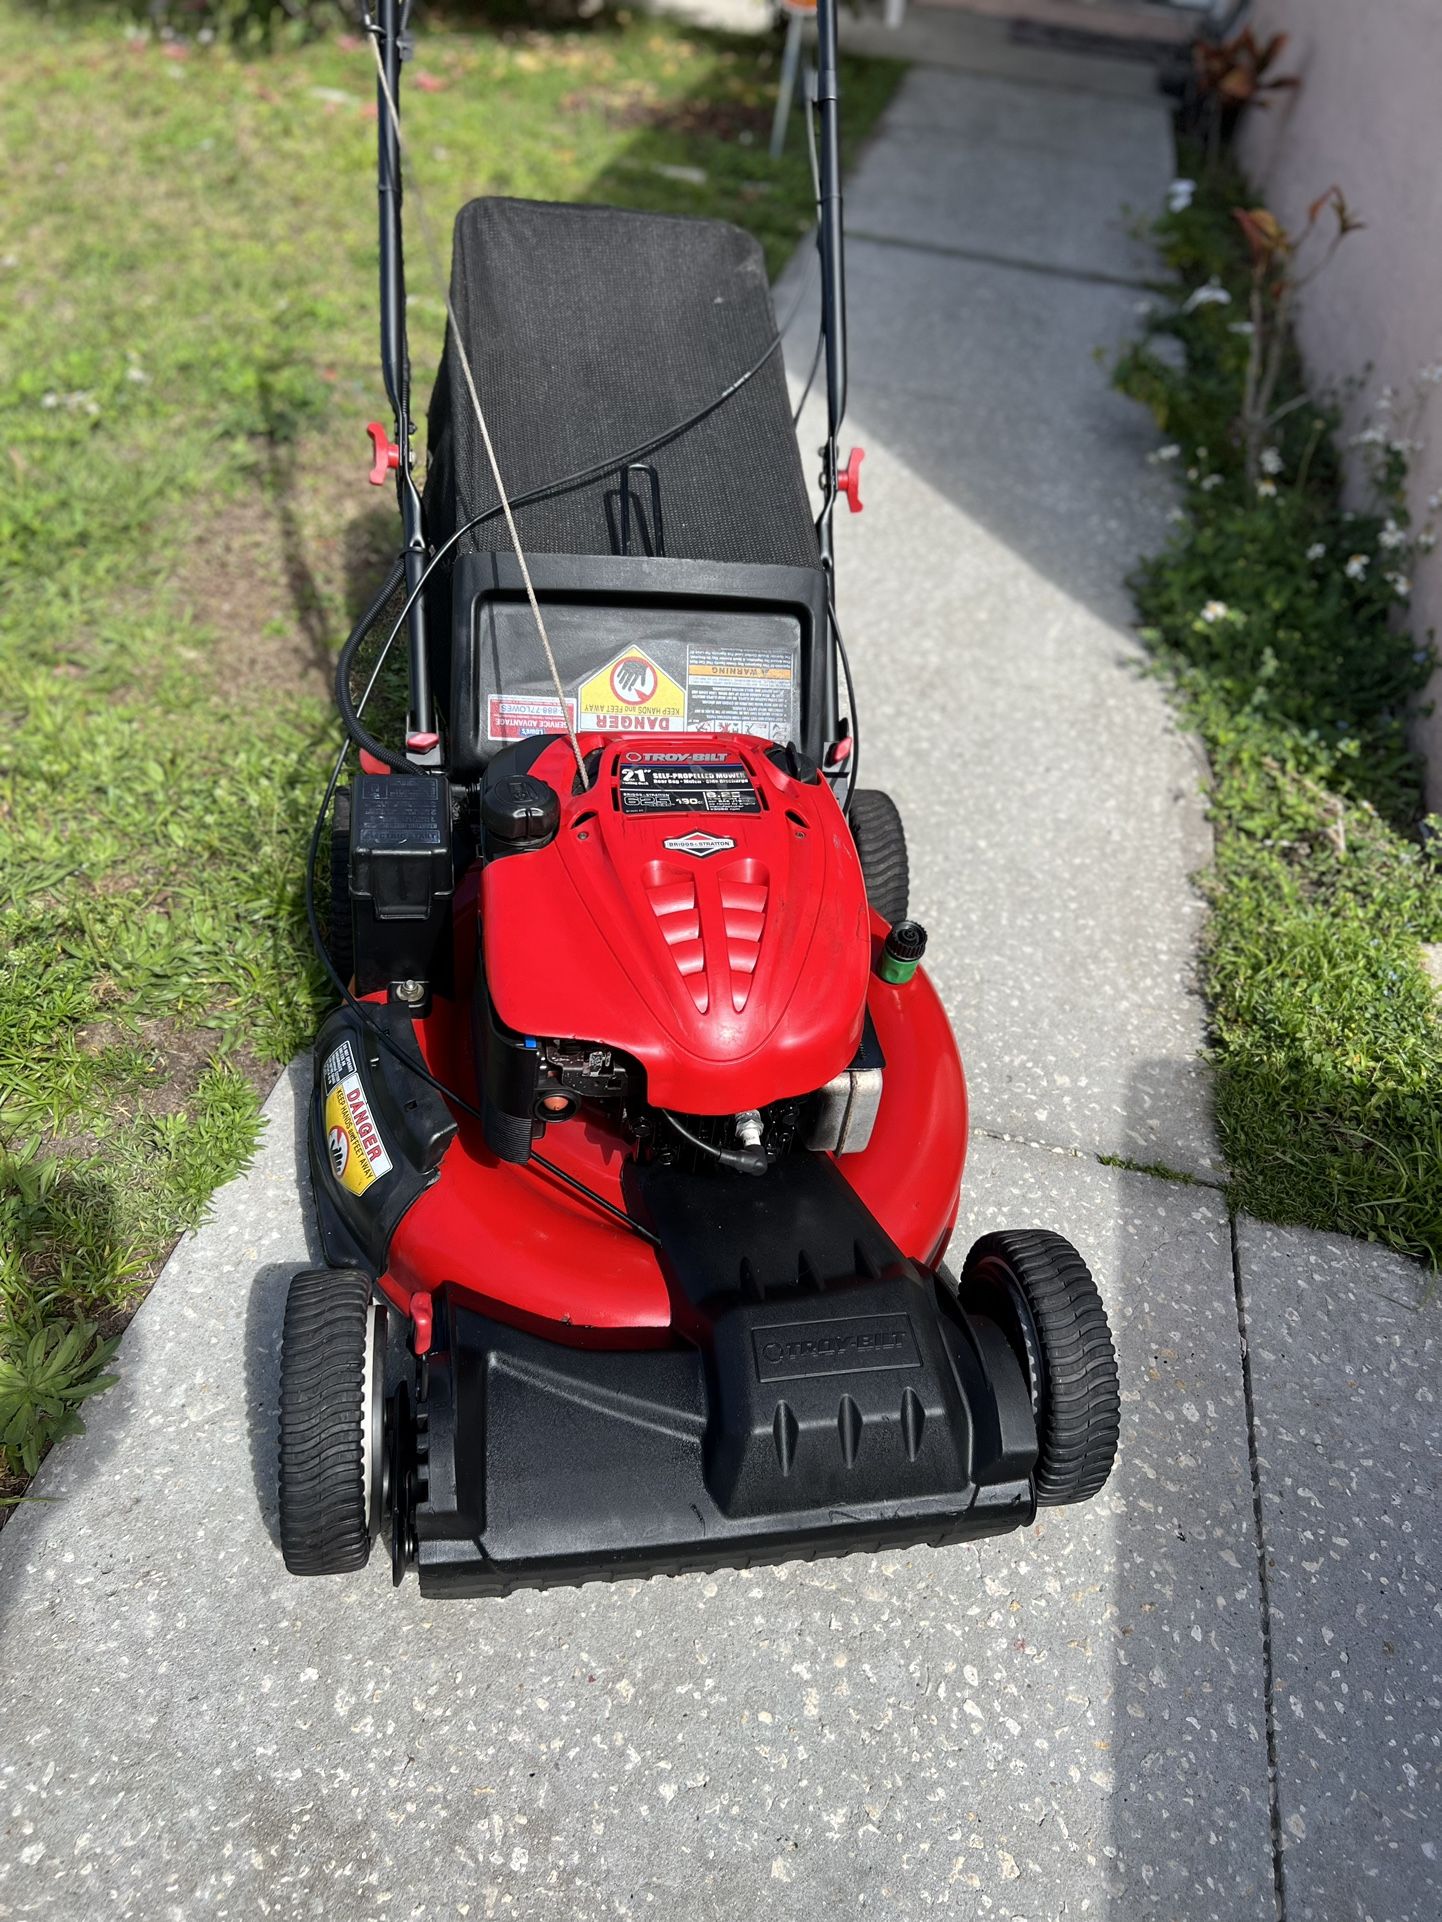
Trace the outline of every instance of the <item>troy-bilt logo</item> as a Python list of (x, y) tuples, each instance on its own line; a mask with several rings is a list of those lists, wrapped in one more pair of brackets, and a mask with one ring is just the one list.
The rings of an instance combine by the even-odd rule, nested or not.
[(663, 844), (666, 850), (687, 853), (700, 859), (720, 851), (733, 849), (736, 844), (733, 838), (717, 836), (698, 830), (685, 835), (666, 839)]
[(758, 1380), (765, 1381), (811, 1376), (920, 1366), (920, 1359), (908, 1316), (899, 1315), (879, 1317), (857, 1317), (821, 1323), (783, 1324), (752, 1332)]

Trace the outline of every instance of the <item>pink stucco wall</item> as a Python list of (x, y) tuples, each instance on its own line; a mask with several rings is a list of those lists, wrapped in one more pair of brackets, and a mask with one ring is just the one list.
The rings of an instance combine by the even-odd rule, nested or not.
[[(1336, 181), (1367, 229), (1349, 238), (1330, 267), (1306, 295), (1298, 326), (1304, 355), (1321, 381), (1372, 372), (1348, 425), (1356, 429), (1384, 382), (1406, 396), (1420, 369), (1442, 359), (1442, 0), (1259, 0), (1253, 19), (1259, 31), (1286, 31), (1291, 37), (1281, 68), (1301, 75), (1302, 87), (1265, 112), (1251, 114), (1243, 135), (1242, 157), (1277, 215), (1291, 227), (1314, 197)], [(1414, 525), (1426, 518), (1425, 499), (1442, 487), (1442, 390), (1436, 390), (1420, 436), (1426, 444), (1411, 473)], [(1440, 546), (1416, 565), (1412, 603), (1414, 632), (1442, 631), (1442, 551)], [(1436, 675), (1430, 693), (1438, 711), (1418, 722), (1418, 737), (1429, 758), (1429, 803), (1442, 812), (1442, 678)]]

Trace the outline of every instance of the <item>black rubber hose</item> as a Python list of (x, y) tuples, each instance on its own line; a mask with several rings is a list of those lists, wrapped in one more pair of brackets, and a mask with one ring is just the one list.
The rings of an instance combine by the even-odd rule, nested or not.
[[(369, 632), (404, 579), (404, 559), (397, 558), (384, 582), (349, 635), (338, 658), (335, 674), (335, 700), (349, 739), (366, 752), (395, 771), (410, 772), (412, 766), (405, 758), (386, 748), (366, 730), (350, 692), (350, 675), (360, 648)], [(394, 637), (394, 629), (383, 650), (382, 659)]]

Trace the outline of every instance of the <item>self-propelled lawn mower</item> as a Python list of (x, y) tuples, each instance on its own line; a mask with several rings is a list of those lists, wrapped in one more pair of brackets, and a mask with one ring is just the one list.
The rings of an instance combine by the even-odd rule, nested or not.
[[(399, 0), (383, 0), (370, 29), (378, 70), (382, 362), (396, 438), (373, 424), (374, 480), (398, 488), (404, 552), (340, 656), (336, 695), (361, 767), (345, 787), (341, 754), (318, 819), (306, 885), (313, 929), (343, 998), (316, 1040), (309, 1152), (326, 1267), (296, 1275), (286, 1308), (281, 1385), (280, 1528), (287, 1567), (304, 1575), (357, 1569), (385, 1529), (396, 1581), (415, 1563), (424, 1590), (455, 1594), (969, 1538), (1030, 1523), (1038, 1504), (1085, 1500), (1106, 1482), (1119, 1435), (1116, 1359), (1095, 1283), (1069, 1244), (1038, 1229), (986, 1235), (954, 1277), (940, 1264), (957, 1216), (968, 1114), (961, 1065), (909, 911), (906, 842), (891, 800), (859, 786), (855, 698), (835, 610), (833, 516), (840, 496), (859, 509), (859, 452), (839, 463), (845, 355), (835, 2), (820, 0), (815, 115), (826, 428), (816, 520), (807, 498), (760, 247), (731, 225), (601, 208), (481, 199), (456, 219), (444, 357), (430, 407), (425, 497), (414, 484), (401, 234), (399, 83), (408, 20)], [(388, 642), (406, 633), (409, 708), (399, 746), (371, 735), (353, 687), (363, 643), (397, 602)], [(330, 927), (322, 934), (313, 879), (330, 821)]]

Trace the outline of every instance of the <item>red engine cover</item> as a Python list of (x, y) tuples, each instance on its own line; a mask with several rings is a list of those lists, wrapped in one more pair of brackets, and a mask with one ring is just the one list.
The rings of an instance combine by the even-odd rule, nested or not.
[(773, 763), (756, 739), (731, 735), (666, 735), (664, 746), (640, 743), (633, 737), (582, 736), (582, 752), (602, 751), (593, 787), (573, 795), (574, 761), (568, 742), (554, 742), (530, 768), (561, 794), (561, 830), (547, 847), (490, 861), (483, 872), (481, 902), (485, 971), (499, 1019), (521, 1034), (591, 1041), (620, 1049), (644, 1064), (651, 1103), (695, 1114), (731, 1113), (810, 1093), (848, 1066), (860, 1041), (871, 949), (865, 889), (851, 833), (827, 783), (797, 780)]

